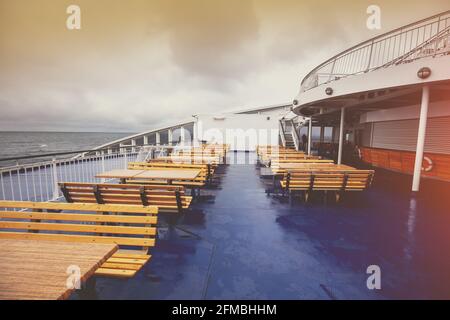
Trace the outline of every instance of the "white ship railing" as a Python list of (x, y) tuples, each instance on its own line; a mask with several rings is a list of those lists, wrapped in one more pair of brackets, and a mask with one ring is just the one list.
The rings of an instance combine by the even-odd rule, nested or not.
[(331, 58), (315, 68), (302, 80), (301, 87), (302, 92), (309, 90), (323, 84), (338, 80), (342, 78), (372, 71), (382, 68), (423, 58), (433, 56), (437, 56), (450, 54), (450, 10), (397, 29), (363, 42)]
[[(169, 146), (141, 147), (125, 148), (120, 152), (112, 153), (105, 150), (95, 150), (95, 154), (79, 156), (80, 153), (88, 151), (87, 150), (64, 153), (47, 154), (36, 156), (5, 159), (0, 159), (0, 165), (6, 161), (14, 160), (17, 164), (4, 167), (0, 167), (0, 200), (29, 201), (55, 201), (63, 197), (58, 184), (61, 182), (91, 182), (96, 183), (107, 182), (103, 179), (95, 178), (98, 173), (115, 169), (123, 169), (127, 168), (129, 162), (146, 160), (149, 154), (153, 157), (157, 157), (159, 152), (164, 152)], [(50, 154), (54, 159), (48, 160), (20, 164), (20, 161), (43, 158), (48, 158)], [(67, 157), (68, 154), (78, 155), (78, 156)], [(65, 156), (65, 158), (59, 159), (57, 157)]]

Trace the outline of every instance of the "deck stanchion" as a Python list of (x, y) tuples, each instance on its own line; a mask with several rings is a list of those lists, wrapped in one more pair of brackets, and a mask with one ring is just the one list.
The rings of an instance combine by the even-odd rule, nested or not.
[(312, 117), (309, 118), (308, 131), (308, 155), (311, 155), (311, 151), (312, 135)]
[(52, 200), (55, 200), (59, 198), (59, 193), (58, 182), (57, 171), (56, 158), (53, 158), (52, 161), (53, 182), (53, 193)]
[(425, 85), (422, 90), (422, 97), (419, 123), (417, 144), (414, 171), (412, 187), (412, 192), (418, 192), (420, 187), (420, 179), (421, 175), (425, 141), (428, 112), (429, 98), (429, 86)]
[[(101, 154), (101, 164), (102, 172), (105, 172), (106, 171), (105, 164), (105, 159), (104, 152), (102, 149)], [(101, 183), (105, 183), (107, 179), (103, 178), (101, 179)]]
[(342, 162), (342, 156), (343, 144), (344, 136), (343, 138), (344, 132), (344, 127), (345, 111), (345, 107), (342, 107), (341, 109), (340, 128), (339, 135), (339, 139), (338, 158), (337, 163), (339, 166)]

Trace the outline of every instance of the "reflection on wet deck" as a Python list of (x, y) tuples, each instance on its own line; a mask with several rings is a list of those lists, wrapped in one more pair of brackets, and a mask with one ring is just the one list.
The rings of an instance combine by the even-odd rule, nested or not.
[[(128, 280), (101, 278), (97, 279), (97, 298), (102, 299), (385, 299), (408, 298), (450, 298), (449, 256), (450, 238), (450, 216), (448, 212), (448, 184), (427, 180), (423, 181), (421, 197), (413, 198), (409, 195), (410, 177), (377, 170), (374, 186), (367, 192), (348, 195), (338, 204), (312, 200), (310, 204), (296, 203), (290, 204), (285, 200), (265, 193), (271, 182), (260, 178), (253, 154), (234, 154), (230, 155), (248, 157), (248, 164), (224, 166), (220, 170), (218, 187), (205, 190), (203, 199), (192, 205), (192, 211), (179, 218), (175, 228), (160, 227), (158, 241), (151, 262), (133, 278)], [(382, 290), (371, 291), (366, 288), (366, 267), (374, 264), (380, 266)]]

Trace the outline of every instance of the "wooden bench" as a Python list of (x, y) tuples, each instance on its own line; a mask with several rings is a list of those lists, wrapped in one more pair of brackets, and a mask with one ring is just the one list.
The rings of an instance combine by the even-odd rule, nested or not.
[(332, 166), (334, 165), (334, 161), (329, 159), (291, 159), (287, 160), (272, 160), (270, 164), (271, 169), (274, 174), (282, 174), (286, 172), (286, 169), (281, 167), (285, 164), (305, 164), (321, 166)]
[(87, 203), (110, 204), (122, 204), (141, 205), (146, 206), (150, 205), (157, 206), (160, 212), (177, 212), (181, 213), (183, 210), (188, 209), (193, 197), (185, 195), (185, 190), (183, 186), (165, 185), (149, 185), (127, 184), (110, 184), (80, 183), (66, 182), (64, 183), (58, 183), (65, 198), (68, 203)]
[(311, 171), (293, 171), (285, 173), (280, 183), (283, 193), (288, 192), (290, 197), (294, 193), (303, 192), (305, 201), (307, 201), (311, 192), (316, 191), (324, 191), (325, 193), (329, 191), (335, 191), (336, 201), (339, 201), (343, 194), (348, 191), (362, 191), (368, 188), (372, 182), (374, 174), (374, 170), (354, 170), (346, 172), (329, 170), (317, 172)]
[[(176, 163), (154, 162), (128, 162), (128, 169), (134, 170), (159, 169), (165, 169), (169, 170), (180, 169), (199, 169), (200, 173), (195, 179), (191, 180), (173, 180), (172, 183), (174, 185), (180, 185), (193, 188), (198, 188), (203, 187), (211, 180), (214, 170), (211, 165), (207, 164), (180, 164)], [(157, 182), (159, 181), (151, 181), (150, 184), (158, 184), (160, 183), (165, 184), (165, 181)], [(126, 180), (127, 183), (142, 183), (140, 181)]]
[[(0, 208), (19, 209), (24, 209), (32, 211), (0, 211), (0, 238), (32, 240), (95, 243), (113, 243), (119, 245), (119, 250), (96, 270), (95, 275), (127, 278), (131, 277), (147, 263), (151, 257), (148, 253), (149, 248), (155, 246), (157, 217), (158, 208), (154, 206), (90, 204), (82, 203), (77, 204), (71, 203), (16, 201), (0, 201)], [(73, 253), (83, 255), (82, 251)]]
[(207, 157), (185, 156), (174, 155), (170, 156), (160, 157), (148, 160), (148, 163), (167, 163), (178, 164), (182, 165), (184, 164), (205, 165), (210, 165), (212, 171), (220, 164), (220, 160), (216, 157)]

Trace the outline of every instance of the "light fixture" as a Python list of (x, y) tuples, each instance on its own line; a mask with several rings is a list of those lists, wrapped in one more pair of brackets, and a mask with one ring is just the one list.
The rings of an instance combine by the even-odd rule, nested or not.
[(325, 90), (325, 93), (328, 95), (332, 95), (333, 93), (333, 89), (331, 87), (327, 87)]
[(293, 106), (298, 105), (298, 100), (294, 99), (296, 100), (293, 100), (293, 105), (295, 105)]
[(428, 78), (431, 74), (431, 69), (428, 67), (423, 67), (418, 70), (417, 75), (419, 78), (424, 79)]

